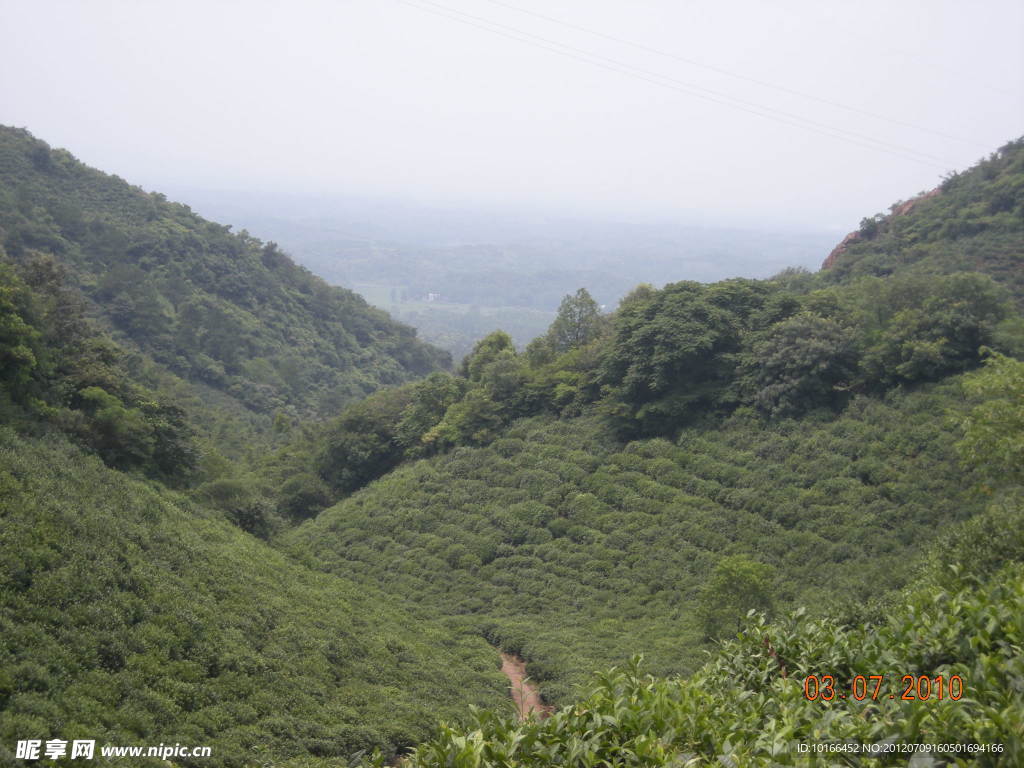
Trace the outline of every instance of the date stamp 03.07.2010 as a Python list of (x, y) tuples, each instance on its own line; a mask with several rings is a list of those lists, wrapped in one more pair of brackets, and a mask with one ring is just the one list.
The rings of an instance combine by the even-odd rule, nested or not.
[[(934, 676), (905, 674), (907, 675), (858, 675), (847, 681), (838, 681), (834, 675), (809, 675), (804, 679), (803, 694), (808, 701), (830, 702), (851, 699), (857, 701), (882, 701), (889, 700), (912, 701), (959, 701), (965, 695), (965, 683), (960, 675)], [(1004, 750), (1004, 744), (959, 743), (935, 744), (884, 741), (877, 743), (829, 742), (798, 744), (798, 752), (819, 754), (848, 753), (869, 755), (931, 753), (947, 755), (962, 755), (1001, 754)]]
[(943, 676), (907, 675), (898, 676), (874, 675), (856, 675), (848, 683), (839, 681), (832, 675), (808, 675), (804, 680), (804, 695), (807, 700), (828, 702), (837, 700), (876, 701), (883, 700), (924, 701), (961, 700), (965, 691), (964, 681), (960, 675)]

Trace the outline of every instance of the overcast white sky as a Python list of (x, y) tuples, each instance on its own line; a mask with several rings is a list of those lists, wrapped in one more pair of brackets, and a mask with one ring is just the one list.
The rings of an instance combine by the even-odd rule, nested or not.
[(779, 0), (298, 0), (284, 1), (0, 0), (0, 123), (21, 126), (89, 163), (151, 189), (189, 186), (386, 197), (422, 202), (618, 216), (699, 218), (741, 224), (772, 221), (789, 226), (851, 229), (865, 216), (937, 183), (945, 170), (962, 169), (1024, 131), (1024, 4), (1018, 0)]

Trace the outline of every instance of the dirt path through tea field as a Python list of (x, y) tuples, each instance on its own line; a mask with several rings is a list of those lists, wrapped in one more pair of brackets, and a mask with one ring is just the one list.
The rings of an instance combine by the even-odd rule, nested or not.
[(511, 694), (520, 719), (526, 719), (531, 712), (535, 712), (542, 718), (550, 714), (554, 709), (542, 703), (538, 690), (533, 684), (527, 681), (526, 666), (524, 661), (513, 655), (501, 652), (502, 665), (501, 670), (510, 681)]

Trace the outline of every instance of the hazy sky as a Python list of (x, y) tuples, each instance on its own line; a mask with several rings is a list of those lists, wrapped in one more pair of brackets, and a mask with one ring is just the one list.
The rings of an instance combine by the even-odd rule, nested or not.
[(1024, 4), (1019, 0), (760, 1), (666, 0), (304, 0), (280, 1), (0, 0), (0, 123), (21, 126), (89, 163), (151, 189), (187, 186), (292, 191), (619, 216), (660, 216), (850, 229), (864, 216), (938, 183), (946, 170), (962, 169), (1024, 131)]

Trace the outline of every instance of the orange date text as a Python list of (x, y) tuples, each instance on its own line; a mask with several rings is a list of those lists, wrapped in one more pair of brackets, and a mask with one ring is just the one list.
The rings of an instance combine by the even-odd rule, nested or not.
[(828, 702), (836, 700), (877, 701), (887, 699), (909, 701), (940, 701), (944, 699), (956, 701), (964, 696), (965, 686), (961, 675), (942, 676), (910, 675), (898, 676), (874, 675), (857, 675), (849, 681), (838, 681), (834, 675), (809, 675), (804, 680), (804, 695), (807, 700)]

